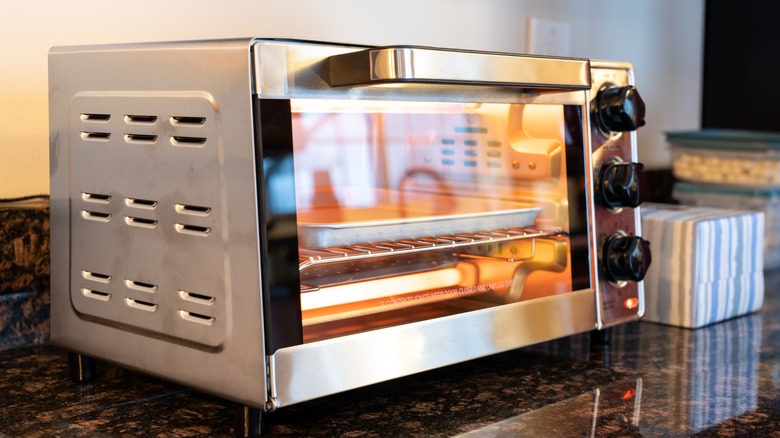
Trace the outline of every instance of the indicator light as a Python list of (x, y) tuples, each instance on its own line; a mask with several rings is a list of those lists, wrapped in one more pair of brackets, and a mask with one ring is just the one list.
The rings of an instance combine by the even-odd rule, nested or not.
[(638, 298), (634, 297), (630, 297), (632, 298), (627, 298), (624, 302), (625, 309), (632, 310), (638, 307), (639, 303), (639, 302)]

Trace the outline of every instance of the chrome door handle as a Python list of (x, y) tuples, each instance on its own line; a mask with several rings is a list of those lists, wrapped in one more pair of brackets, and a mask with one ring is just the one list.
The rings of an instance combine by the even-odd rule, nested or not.
[(362, 50), (328, 57), (329, 75), (328, 82), (331, 87), (358, 85), (369, 85), (391, 83), (437, 83), (467, 85), (483, 85), (542, 88), (572, 90), (586, 90), (591, 87), (590, 64), (588, 59), (576, 58), (546, 57), (486, 52), (451, 50), (409, 46), (390, 46)]

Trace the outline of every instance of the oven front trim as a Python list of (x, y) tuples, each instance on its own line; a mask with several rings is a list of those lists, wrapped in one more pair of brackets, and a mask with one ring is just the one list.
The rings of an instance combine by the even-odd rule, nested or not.
[(595, 329), (596, 325), (595, 293), (592, 288), (578, 291), (455, 315), (279, 349), (269, 359), (269, 385), (271, 409), (277, 408), (356, 388), (533, 344)]

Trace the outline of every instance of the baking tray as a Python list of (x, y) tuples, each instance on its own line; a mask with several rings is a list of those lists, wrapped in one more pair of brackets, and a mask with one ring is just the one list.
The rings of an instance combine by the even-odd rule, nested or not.
[(325, 205), (298, 212), (299, 245), (308, 248), (323, 248), (409, 239), (417, 239), (432, 236), (453, 235), (511, 228), (527, 227), (534, 224), (540, 205), (484, 198), (425, 193), (384, 191), (377, 191), (376, 205), (364, 207)]

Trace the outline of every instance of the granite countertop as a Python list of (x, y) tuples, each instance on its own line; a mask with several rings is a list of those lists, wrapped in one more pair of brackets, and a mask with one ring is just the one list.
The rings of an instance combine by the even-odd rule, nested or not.
[[(763, 311), (695, 330), (638, 322), (615, 327), (610, 346), (591, 345), (589, 335), (578, 335), (282, 408), (268, 418), (270, 436), (334, 436), (357, 437), (466, 435), (476, 437), (517, 436), (656, 436), (663, 437), (694, 436), (709, 437), (780, 436), (780, 272), (767, 273), (766, 301)], [(0, 351), (0, 436), (232, 436), (233, 407), (225, 401), (101, 362), (97, 381), (81, 386), (68, 381), (64, 351), (48, 345)]]

